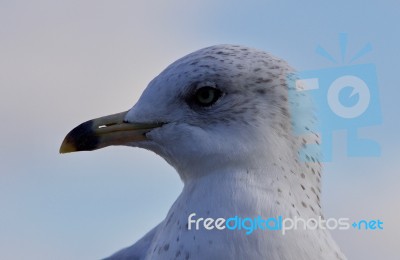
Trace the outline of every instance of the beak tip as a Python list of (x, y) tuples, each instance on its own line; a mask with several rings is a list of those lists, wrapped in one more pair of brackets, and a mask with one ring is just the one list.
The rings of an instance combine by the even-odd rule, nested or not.
[(59, 150), (59, 153), (62, 154), (68, 153), (75, 152), (77, 151), (76, 146), (70, 143), (64, 141), (61, 146)]

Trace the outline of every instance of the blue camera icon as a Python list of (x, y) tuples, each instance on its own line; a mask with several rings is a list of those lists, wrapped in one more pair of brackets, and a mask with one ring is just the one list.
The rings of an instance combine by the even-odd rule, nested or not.
[[(321, 140), (320, 145), (323, 154), (323, 158), (317, 155), (318, 149), (315, 144), (306, 145), (301, 152), (302, 157), (307, 154), (314, 154), (320, 161), (332, 161), (333, 141), (333, 132), (339, 130), (347, 130), (347, 155), (351, 157), (368, 157), (380, 155), (380, 147), (378, 143), (373, 140), (359, 138), (358, 133), (358, 128), (374, 126), (381, 124), (382, 120), (379, 101), (377, 79), (375, 66), (372, 64), (362, 64), (341, 67), (299, 72), (289, 78), (289, 100), (292, 119), (293, 130), (295, 134), (299, 136), (311, 133), (318, 133)], [(305, 109), (309, 109), (310, 106), (314, 107), (315, 115), (308, 115), (301, 112)], [(303, 127), (306, 121), (308, 126)]]

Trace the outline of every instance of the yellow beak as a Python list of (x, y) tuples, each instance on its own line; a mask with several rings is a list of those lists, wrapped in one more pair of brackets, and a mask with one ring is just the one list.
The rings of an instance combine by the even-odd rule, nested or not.
[(60, 153), (67, 153), (81, 151), (91, 151), (113, 145), (125, 145), (129, 143), (146, 140), (147, 139), (145, 134), (154, 128), (161, 127), (164, 123), (131, 123), (124, 120), (127, 111), (120, 113), (111, 115), (91, 120), (83, 123), (76, 127), (67, 134), (60, 148)]

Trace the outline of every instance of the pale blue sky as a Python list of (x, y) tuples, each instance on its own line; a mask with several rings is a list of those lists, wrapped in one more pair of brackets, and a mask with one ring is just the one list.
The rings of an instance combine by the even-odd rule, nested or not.
[(285, 59), (298, 70), (322, 69), (334, 65), (315, 53), (316, 45), (322, 45), (336, 57), (340, 56), (338, 33), (347, 32), (349, 39), (348, 55), (354, 55), (367, 41), (372, 44), (373, 50), (356, 63), (375, 63), (377, 70), (383, 124), (364, 130), (363, 134), (381, 143), (382, 156), (378, 158), (347, 158), (344, 154), (345, 132), (335, 134), (334, 161), (326, 164), (323, 185), (323, 203), (328, 216), (359, 218), (379, 218), (385, 222), (385, 230), (381, 232), (364, 232), (340, 231), (334, 233), (338, 242), (350, 259), (397, 259), (400, 253), (397, 243), (400, 236), (398, 199), (400, 195), (399, 126), (399, 93), (398, 73), (400, 54), (400, 5), (398, 1), (193, 1), (176, 0), (172, 1), (33, 1), (1, 0), (0, 5), (0, 118), (2, 124), (0, 144), (0, 259), (98, 259), (130, 244), (163, 219), (182, 186), (176, 172), (160, 158), (148, 151), (123, 147), (114, 147), (94, 152), (59, 156), (58, 149), (65, 134), (74, 126), (88, 119), (125, 110), (133, 105), (149, 81), (174, 60), (196, 49), (219, 43), (238, 43), (266, 50)]

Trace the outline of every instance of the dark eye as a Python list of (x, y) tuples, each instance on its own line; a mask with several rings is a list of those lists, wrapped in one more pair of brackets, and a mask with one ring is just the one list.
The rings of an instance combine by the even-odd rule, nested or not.
[(216, 88), (207, 86), (197, 89), (196, 91), (193, 98), (195, 103), (200, 106), (207, 107), (212, 105), (221, 97), (222, 93), (221, 91)]

